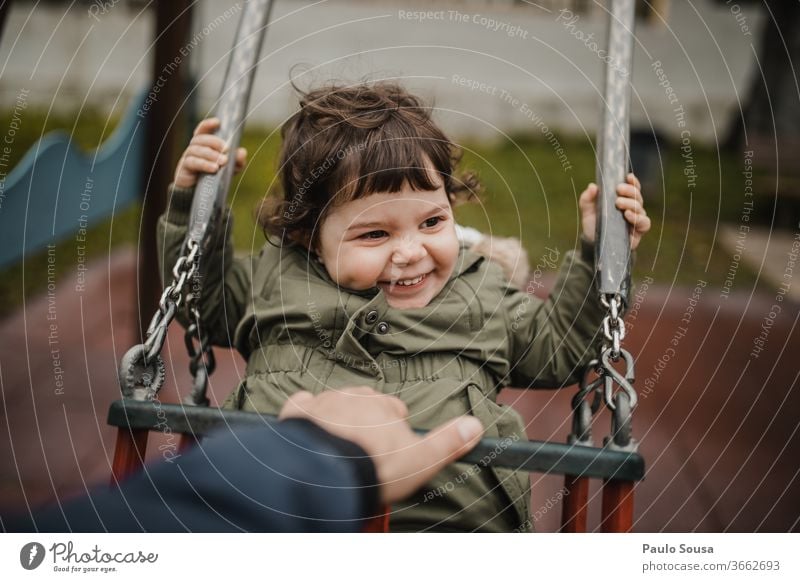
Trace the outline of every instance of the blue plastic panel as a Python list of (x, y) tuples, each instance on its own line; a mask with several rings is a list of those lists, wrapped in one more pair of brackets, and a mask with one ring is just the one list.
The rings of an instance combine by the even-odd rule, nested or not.
[(0, 269), (16, 262), (24, 257), (68, 237), (77, 237), (87, 228), (126, 208), (141, 198), (145, 174), (143, 166), (146, 143), (146, 122), (137, 114), (146, 96), (143, 92), (131, 105), (111, 137), (94, 152), (84, 153), (75, 146), (66, 132), (51, 132), (35, 143), (5, 180), (0, 208)]

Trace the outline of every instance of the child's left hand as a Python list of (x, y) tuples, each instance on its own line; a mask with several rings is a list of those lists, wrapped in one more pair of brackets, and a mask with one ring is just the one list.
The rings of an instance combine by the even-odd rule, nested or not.
[[(640, 182), (633, 173), (628, 173), (626, 182), (617, 186), (617, 192), (616, 207), (624, 212), (625, 219), (632, 227), (630, 237), (630, 246), (632, 251), (637, 248), (642, 237), (651, 227), (651, 221), (644, 208)], [(579, 203), (583, 235), (588, 241), (594, 242), (597, 216), (596, 207), (598, 188), (596, 184), (590, 183), (580, 196)]]

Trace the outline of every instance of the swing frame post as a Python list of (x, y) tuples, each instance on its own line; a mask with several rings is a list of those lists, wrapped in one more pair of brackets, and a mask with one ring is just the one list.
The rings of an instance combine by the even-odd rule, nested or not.
[(121, 425), (118, 429), (112, 466), (111, 486), (124, 480), (142, 467), (146, 451), (149, 431), (145, 429), (139, 429)]
[(195, 435), (191, 434), (182, 434), (179, 441), (178, 448), (179, 452), (183, 452), (195, 445), (199, 442), (199, 438)]
[(571, 475), (565, 475), (564, 480), (564, 487), (566, 491), (566, 495), (562, 498), (562, 515), (561, 526), (559, 531), (567, 533), (585, 533), (587, 530), (589, 486), (590, 482), (589, 478)]
[(616, 479), (605, 479), (603, 484), (601, 529), (602, 533), (626, 533), (631, 531), (633, 524), (634, 507), (633, 482)]
[(370, 519), (365, 526), (363, 532), (366, 533), (389, 533), (389, 527), (391, 508), (389, 505), (385, 505), (380, 509), (383, 513), (375, 516)]

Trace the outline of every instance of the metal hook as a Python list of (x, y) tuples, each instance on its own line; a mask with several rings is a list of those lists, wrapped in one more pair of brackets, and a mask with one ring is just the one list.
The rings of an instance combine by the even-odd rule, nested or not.
[(611, 410), (615, 410), (616, 406), (613, 401), (613, 383), (615, 382), (625, 391), (629, 398), (631, 410), (635, 408), (638, 402), (638, 396), (632, 385), (635, 379), (634, 362), (633, 356), (626, 350), (621, 347), (619, 354), (625, 359), (626, 369), (624, 376), (614, 368), (611, 362), (613, 358), (613, 348), (607, 348), (602, 352), (601, 357), (604, 373), (604, 382), (605, 380), (604, 395), (606, 404)]
[[(592, 359), (586, 367), (582, 376), (578, 391), (573, 397), (571, 402), (573, 411), (572, 431), (568, 438), (569, 444), (579, 444), (585, 446), (593, 446), (591, 435), (591, 423), (593, 415), (598, 410), (597, 399), (590, 406), (587, 399), (591, 393), (596, 391), (603, 383), (602, 368), (598, 359)], [(601, 376), (589, 382), (589, 376), (594, 371)]]
[(148, 347), (144, 344), (137, 344), (127, 351), (121, 358), (119, 372), (120, 387), (124, 397), (139, 400), (148, 400), (157, 395), (163, 385), (166, 376), (163, 359), (158, 354), (154, 358), (148, 357)]

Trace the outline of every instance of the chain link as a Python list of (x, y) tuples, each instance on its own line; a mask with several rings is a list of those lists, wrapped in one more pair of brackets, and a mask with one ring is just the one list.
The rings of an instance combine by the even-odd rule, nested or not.
[(172, 270), (173, 280), (165, 289), (159, 301), (159, 309), (155, 314), (147, 330), (145, 343), (148, 359), (161, 354), (166, 337), (166, 332), (183, 300), (185, 283), (197, 273), (197, 264), (196, 260), (199, 250), (199, 245), (191, 239), (187, 245), (189, 252), (179, 257)]
[[(166, 338), (168, 328), (184, 299), (184, 285), (197, 274), (197, 259), (199, 251), (199, 244), (191, 240), (187, 244), (188, 253), (180, 255), (172, 270), (173, 280), (164, 290), (159, 301), (158, 308), (150, 322), (145, 334), (145, 342), (130, 349), (122, 359), (120, 374), (123, 394), (131, 395), (142, 388), (141, 383), (145, 381), (148, 394), (156, 394), (160, 389), (163, 382), (163, 362), (161, 355)], [(187, 306), (191, 305), (191, 311), (195, 321), (199, 321), (199, 314), (189, 294), (186, 302)], [(213, 370), (213, 352), (210, 357), (211, 365), (205, 364), (204, 369)], [(204, 351), (210, 352), (210, 347), (201, 341)], [(192, 374), (196, 377), (197, 364), (192, 367)], [(209, 356), (205, 355), (204, 360), (209, 362)], [(190, 356), (194, 357), (194, 353), (190, 351)], [(152, 382), (148, 381), (152, 376)]]
[[(612, 439), (606, 439), (606, 445), (621, 450), (636, 450), (637, 444), (631, 437), (631, 413), (637, 404), (637, 395), (632, 385), (635, 379), (634, 360), (631, 353), (621, 347), (626, 331), (622, 313), (622, 299), (619, 294), (609, 295), (604, 294), (599, 297), (602, 304), (608, 311), (602, 322), (604, 342), (600, 350), (598, 358), (591, 361), (586, 368), (579, 389), (572, 402), (573, 414), (573, 429), (567, 441), (571, 444), (592, 446), (591, 430), (590, 423), (602, 400), (612, 412)], [(624, 364), (624, 374), (617, 371), (613, 365), (621, 359)], [(588, 398), (591, 393), (595, 393), (595, 400), (589, 408)], [(589, 376), (594, 371), (598, 377), (590, 382)], [(615, 385), (619, 388), (616, 392)]]
[[(610, 342), (612, 350), (611, 354), (612, 360), (616, 361), (620, 358), (621, 343), (625, 338), (626, 331), (624, 321), (620, 314), (622, 303), (621, 295), (615, 294), (610, 299), (605, 295), (601, 295), (601, 303), (610, 311), (604, 318), (602, 323), (604, 336), (606, 342)], [(609, 346), (604, 346), (604, 350), (608, 347)]]
[(193, 378), (193, 385), (190, 395), (184, 398), (184, 403), (192, 405), (205, 406), (210, 405), (206, 395), (209, 376), (214, 372), (216, 364), (214, 355), (209, 337), (202, 331), (199, 311), (195, 305), (195, 295), (190, 295), (187, 299), (187, 305), (191, 305), (190, 309), (194, 322), (187, 327), (184, 337), (185, 346), (190, 357), (189, 368)]

